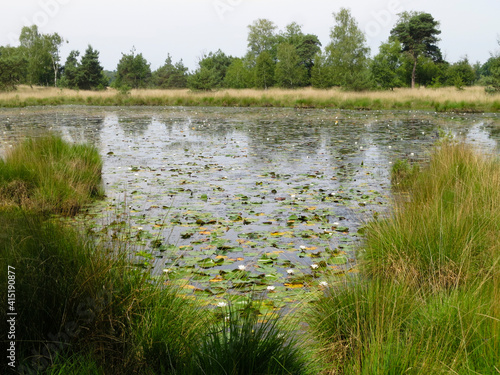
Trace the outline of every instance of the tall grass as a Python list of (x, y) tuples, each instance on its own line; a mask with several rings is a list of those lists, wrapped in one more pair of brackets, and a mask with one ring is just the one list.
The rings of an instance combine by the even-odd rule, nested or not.
[[(16, 347), (19, 369), (31, 373), (60, 373), (64, 370), (78, 368), (81, 373), (92, 373), (96, 368), (107, 374), (140, 373), (172, 373), (186, 367), (191, 357), (193, 343), (205, 332), (206, 312), (184, 298), (176, 289), (163, 287), (160, 281), (151, 280), (146, 274), (131, 267), (127, 256), (96, 245), (77, 231), (17, 210), (0, 211), (0, 224), (3, 230), (0, 239), (0, 268), (5, 269), (9, 266), (15, 267), (16, 319)], [(0, 310), (1, 315), (6, 317), (7, 301), (6, 294), (2, 294)], [(7, 275), (2, 271), (0, 279), (0, 287), (7, 291)], [(7, 329), (1, 329), (0, 341), (7, 342)]]
[(333, 374), (497, 374), (500, 370), (500, 230), (500, 161), (496, 158), (483, 156), (464, 145), (443, 144), (433, 153), (430, 165), (414, 176), (410, 185), (410, 200), (397, 200), (391, 216), (371, 223), (361, 256), (362, 281), (336, 289), (332, 289), (313, 306), (309, 315), (312, 329), (322, 343)]
[(247, 305), (240, 311), (231, 305), (224, 309), (222, 319), (211, 326), (207, 334), (200, 339), (188, 372), (192, 374), (221, 375), (286, 374), (308, 374), (308, 364), (298, 345), (299, 341), (293, 334), (294, 330), (290, 323), (283, 324), (277, 317), (270, 314), (262, 316), (258, 316), (258, 308), (252, 305), (259, 304), (258, 300), (254, 301), (249, 300)]
[(483, 87), (469, 87), (459, 91), (453, 88), (426, 89), (428, 88), (412, 89), (401, 88), (390, 91), (349, 92), (336, 88), (325, 90), (309, 88), (294, 89), (296, 90), (273, 88), (268, 90), (250, 89), (224, 89), (206, 92), (195, 92), (185, 89), (166, 90), (154, 89), (131, 90), (129, 94), (123, 94), (113, 89), (98, 92), (63, 89), (21, 86), (17, 91), (6, 93), (0, 93), (0, 107), (16, 107), (70, 104), (110, 106), (144, 105), (153, 106), (221, 106), (244, 107), (278, 107), (364, 109), (423, 109), (436, 111), (469, 112), (496, 112), (500, 110), (500, 100), (498, 96), (486, 94)]
[(88, 145), (72, 145), (55, 136), (46, 136), (38, 139), (27, 139), (8, 153), (4, 160), (0, 160), (0, 205), (5, 206), (13, 206), (40, 212), (52, 212), (69, 215), (74, 214), (82, 207), (93, 199), (102, 197), (101, 177), (102, 161), (97, 149)]
[(447, 143), (437, 148), (425, 172), (417, 175), (410, 189), (411, 203), (399, 202), (395, 207), (392, 217), (374, 223), (364, 247), (363, 263), (364, 271), (369, 277), (388, 277), (398, 280), (408, 277), (419, 283), (430, 285), (437, 289), (455, 286), (480, 278), (489, 273), (500, 252), (500, 243), (497, 236), (500, 231), (500, 173), (499, 160), (492, 158), (486, 158), (465, 145), (454, 145)]

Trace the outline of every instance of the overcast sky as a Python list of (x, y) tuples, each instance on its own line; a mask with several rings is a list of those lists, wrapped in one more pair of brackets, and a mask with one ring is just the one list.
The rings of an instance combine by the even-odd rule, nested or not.
[(175, 62), (182, 58), (187, 67), (194, 69), (201, 54), (220, 49), (230, 56), (241, 57), (246, 53), (248, 25), (258, 18), (266, 18), (272, 21), (281, 29), (293, 21), (303, 26), (303, 32), (317, 35), (324, 47), (329, 43), (329, 33), (334, 24), (332, 13), (343, 7), (350, 8), (361, 30), (365, 32), (372, 55), (376, 54), (380, 43), (387, 40), (391, 29), (398, 18), (397, 13), (407, 10), (426, 11), (440, 22), (441, 35), (439, 45), (447, 61), (454, 62), (467, 55), (472, 64), (477, 61), (484, 62), (499, 48), (497, 40), (500, 36), (500, 0), (350, 0), (158, 0), (0, 0), (2, 7), (0, 14), (0, 45), (17, 45), (18, 36), (23, 26), (37, 24), (42, 33), (56, 32), (68, 41), (62, 49), (62, 64), (72, 49), (83, 52), (89, 43), (100, 52), (100, 60), (105, 69), (114, 71), (122, 53), (128, 53), (133, 46), (150, 62), (153, 70), (162, 65), (169, 52)]

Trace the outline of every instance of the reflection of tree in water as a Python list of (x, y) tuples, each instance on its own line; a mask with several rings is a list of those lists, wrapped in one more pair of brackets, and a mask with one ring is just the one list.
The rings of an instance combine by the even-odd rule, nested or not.
[(77, 143), (82, 143), (87, 142), (93, 144), (97, 144), (103, 125), (104, 116), (100, 114), (95, 114), (90, 110), (85, 112), (73, 111), (55, 111), (51, 109), (27, 109), (27, 113), (23, 113), (17, 116), (11, 115), (0, 118), (0, 131), (2, 135), (2, 140), (3, 146), (17, 143), (22, 139), (28, 137), (36, 138), (45, 135), (49, 132), (60, 135), (70, 141)]
[(88, 117), (64, 118), (58, 122), (58, 127), (64, 136), (68, 138), (71, 142), (78, 143), (89, 143), (96, 146), (99, 144), (100, 134), (103, 128), (104, 118), (103, 116), (86, 116)]
[(228, 134), (234, 132), (235, 126), (230, 117), (228, 118), (220, 116), (215, 117), (194, 117), (189, 113), (187, 113), (182, 116), (170, 117), (161, 117), (156, 119), (165, 125), (165, 130), (169, 136), (177, 136), (179, 131), (190, 132), (190, 135), (198, 135), (202, 137), (216, 137), (222, 139), (226, 138)]
[(275, 156), (279, 154), (279, 159), (291, 160), (303, 157), (317, 152), (321, 143), (325, 130), (311, 123), (299, 125), (290, 118), (279, 118), (277, 119), (258, 119), (247, 123), (242, 129), (248, 138), (248, 142), (249, 154), (260, 161), (272, 161)]
[(152, 116), (145, 117), (140, 115), (136, 116), (132, 114), (128, 114), (127, 116), (120, 116), (118, 120), (119, 125), (122, 129), (125, 136), (144, 136), (153, 120)]

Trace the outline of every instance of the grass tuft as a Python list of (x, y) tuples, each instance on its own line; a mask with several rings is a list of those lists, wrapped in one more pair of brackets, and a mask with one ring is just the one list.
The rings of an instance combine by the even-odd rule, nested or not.
[(67, 215), (74, 215), (86, 204), (95, 198), (103, 197), (101, 182), (102, 161), (96, 148), (86, 145), (71, 145), (65, 142), (60, 138), (53, 135), (35, 139), (27, 139), (8, 153), (4, 160), (0, 160), (0, 202), (2, 206), (20, 207), (24, 209), (45, 213), (49, 212)]
[(409, 200), (397, 200), (393, 212), (389, 217), (372, 222), (361, 253), (361, 281), (330, 290), (313, 305), (308, 316), (312, 331), (322, 344), (325, 358), (330, 364), (330, 374), (427, 374), (470, 373), (493, 374), (500, 370), (500, 250), (500, 162), (497, 158), (480, 155), (468, 146), (445, 143), (436, 148), (429, 165), (413, 175), (409, 184)]

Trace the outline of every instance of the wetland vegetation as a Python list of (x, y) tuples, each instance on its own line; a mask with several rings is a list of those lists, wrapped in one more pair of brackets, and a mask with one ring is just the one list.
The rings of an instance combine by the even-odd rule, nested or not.
[[(19, 342), (19, 368), (52, 374), (81, 373), (211, 374), (238, 373), (298, 374), (339, 373), (495, 373), (499, 368), (499, 331), (498, 250), (500, 174), (497, 115), (448, 115), (420, 112), (370, 112), (326, 110), (207, 108), (116, 108), (65, 107), (2, 109), (0, 119), (3, 135), (1, 264), (16, 267), (18, 326)], [(9, 183), (53, 187), (59, 205), (29, 202), (31, 196), (41, 197), (37, 190), (26, 190), (22, 200), (8, 191)], [(82, 201), (67, 194), (60, 181), (84, 184)], [(58, 138), (45, 136), (49, 129), (72, 143), (90, 144), (72, 146)], [(5, 274), (0, 284), (7, 288)], [(32, 171), (44, 171), (40, 178)], [(32, 139), (20, 141), (28, 133)]]

